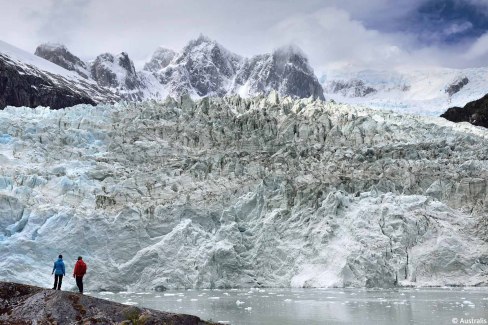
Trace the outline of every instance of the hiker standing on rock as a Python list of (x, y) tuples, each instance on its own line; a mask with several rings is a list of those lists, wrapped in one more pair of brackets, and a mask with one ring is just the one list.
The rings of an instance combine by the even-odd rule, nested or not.
[(55, 276), (55, 278), (54, 285), (52, 289), (55, 290), (61, 290), (62, 280), (62, 279), (65, 274), (65, 267), (62, 257), (63, 259), (62, 255), (58, 255), (58, 260), (54, 262), (53, 270), (52, 272)]
[(83, 260), (81, 256), (79, 256), (74, 268), (73, 275), (73, 276), (76, 280), (76, 283), (80, 293), (83, 293), (83, 277), (86, 273), (87, 267)]

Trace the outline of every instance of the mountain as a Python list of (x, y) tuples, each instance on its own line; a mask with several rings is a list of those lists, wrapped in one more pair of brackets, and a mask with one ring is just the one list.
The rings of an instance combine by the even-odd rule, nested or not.
[(179, 53), (163, 48), (157, 49), (141, 71), (137, 71), (126, 52), (116, 55), (108, 53), (99, 55), (93, 62), (84, 63), (63, 46), (43, 45), (36, 50), (36, 54), (70, 70), (79, 72), (81, 76), (95, 80), (100, 87), (109, 88), (124, 99), (130, 101), (141, 101), (149, 99), (162, 99), (169, 95), (175, 98), (186, 95), (196, 98), (211, 96), (223, 96), (236, 93), (246, 97), (262, 94), (266, 95), (275, 89), (280, 95), (301, 98), (310, 97), (324, 99), (322, 88), (303, 52), (293, 47), (279, 49), (270, 54), (259, 55), (249, 59), (240, 56), (229, 51), (215, 41), (201, 35), (197, 39), (190, 41)]
[(452, 106), (463, 106), (467, 103), (483, 96), (488, 92), (488, 68), (455, 69), (441, 68), (430, 68), (414, 69), (405, 67), (391, 70), (366, 70), (347, 68), (329, 71), (320, 79), (322, 83), (326, 97), (338, 102), (365, 106), (377, 109), (385, 109), (400, 112), (412, 113), (424, 115), (440, 115)]
[(144, 66), (144, 70), (152, 72), (156, 72), (164, 68), (169, 65), (177, 53), (175, 51), (161, 47), (159, 47), (153, 54), (149, 62), (147, 62)]
[(154, 72), (155, 75), (169, 94), (176, 97), (187, 94), (195, 98), (207, 96), (223, 96), (227, 94), (231, 88), (237, 71), (242, 65), (243, 58), (227, 50), (216, 42), (204, 36), (200, 36), (198, 39), (190, 41), (179, 54), (175, 55), (168, 65), (162, 69)]
[(468, 103), (463, 108), (459, 107), (451, 107), (440, 116), (454, 122), (468, 122), (474, 125), (480, 126), (488, 128), (488, 95), (486, 95), (482, 98)]
[(35, 55), (45, 59), (68, 70), (77, 72), (80, 75), (85, 78), (88, 78), (90, 74), (88, 65), (83, 61), (79, 58), (71, 53), (64, 45), (60, 44), (45, 43), (38, 46), (35, 51)]
[(401, 286), (488, 285), (488, 169), (487, 150), (488, 130), (467, 124), (455, 124), (442, 118), (391, 113), (317, 100), (284, 98), (272, 93), (269, 97), (241, 98), (237, 96), (201, 99), (195, 102), (188, 97), (124, 105), (77, 106), (56, 111), (45, 108), (7, 108), (0, 113), (0, 278), (6, 281), (27, 282), (44, 286), (52, 285), (48, 267), (51, 259), (62, 253), (69, 267), (81, 254), (88, 265), (87, 290), (139, 291), (173, 288), (286, 287), (390, 287)]
[(300, 49), (291, 46), (278, 49), (271, 54), (259, 55), (245, 61), (242, 67), (238, 72), (235, 81), (233, 92), (245, 97), (260, 94), (268, 94), (275, 89), (280, 95), (291, 96), (301, 98), (306, 98), (310, 97), (324, 100), (323, 90), (310, 65), (305, 55)]
[(60, 66), (68, 70), (77, 72), (81, 76), (95, 82), (101, 87), (115, 93), (122, 99), (129, 101), (140, 101), (148, 99), (160, 99), (162, 98), (157, 89), (157, 80), (149, 73), (145, 71), (137, 72), (132, 61), (125, 52), (116, 55), (109, 53), (104, 53), (96, 57), (93, 61), (85, 62), (80, 59), (69, 51), (65, 46), (57, 44), (42, 44), (36, 48), (35, 54)]
[[(6, 106), (27, 106), (31, 107), (46, 106), (54, 109), (81, 104), (90, 104), (94, 105), (102, 102), (107, 103), (119, 100), (118, 96), (109, 90), (100, 87), (94, 82), (82, 76), (79, 71), (72, 72), (41, 58), (14, 47), (0, 40), (0, 109)], [(65, 52), (51, 59), (65, 65), (70, 62), (64, 60)], [(71, 68), (75, 70), (77, 66), (73, 64)]]

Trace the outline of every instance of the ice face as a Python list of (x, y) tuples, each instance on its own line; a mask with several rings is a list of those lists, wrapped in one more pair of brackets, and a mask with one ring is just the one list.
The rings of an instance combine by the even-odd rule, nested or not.
[(88, 290), (103, 289), (112, 291), (198, 287), (202, 288), (272, 286), (319, 287), (344, 286), (388, 287), (399, 285), (487, 285), (488, 236), (487, 225), (488, 131), (464, 123), (454, 124), (439, 118), (407, 116), (309, 100), (293, 100), (272, 94), (268, 97), (209, 99), (194, 102), (187, 97), (166, 102), (94, 107), (82, 105), (57, 111), (10, 107), (0, 113), (0, 279), (51, 286), (50, 272), (55, 256), (64, 254), (68, 274), (80, 254), (89, 266), (85, 283)]

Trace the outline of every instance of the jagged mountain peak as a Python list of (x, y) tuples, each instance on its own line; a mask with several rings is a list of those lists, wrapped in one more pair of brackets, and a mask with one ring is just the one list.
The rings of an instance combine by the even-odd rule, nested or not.
[(267, 94), (274, 90), (278, 91), (279, 94), (293, 97), (306, 98), (310, 97), (324, 99), (322, 87), (319, 82), (303, 51), (298, 47), (293, 45), (289, 45), (276, 49), (272, 53), (257, 55), (246, 61), (243, 67), (236, 76), (234, 91), (242, 96), (252, 96), (260, 93)]
[(133, 63), (126, 52), (122, 52), (115, 55), (111, 53), (104, 53), (99, 55), (91, 64), (90, 70), (92, 78), (97, 81), (97, 83), (105, 87), (127, 89), (131, 90), (136, 88), (137, 84), (137, 74)]
[(50, 42), (44, 42), (46, 43), (41, 43), (37, 48), (37, 49), (52, 50), (62, 49), (67, 51), (67, 47), (63, 44), (62, 43)]
[(293, 44), (290, 44), (276, 48), (273, 52), (273, 56), (285, 59), (290, 59), (295, 56), (298, 57), (302, 58), (308, 61), (308, 58), (304, 51), (297, 45)]
[(176, 63), (180, 63), (189, 58), (194, 61), (211, 61), (218, 65), (224, 61), (226, 61), (232, 65), (232, 69), (235, 69), (239, 63), (244, 59), (240, 56), (230, 51), (216, 41), (206, 36), (201, 34), (197, 39), (189, 41), (175, 60)]
[(34, 54), (53, 63), (62, 67), (68, 70), (77, 72), (80, 75), (85, 78), (89, 78), (89, 73), (87, 64), (81, 59), (70, 52), (65, 45), (58, 43), (44, 43), (39, 45), (36, 49)]

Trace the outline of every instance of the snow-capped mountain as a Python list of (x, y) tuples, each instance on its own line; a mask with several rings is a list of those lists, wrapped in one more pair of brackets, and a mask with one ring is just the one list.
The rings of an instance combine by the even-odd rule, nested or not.
[[(195, 40), (190, 41), (179, 53), (159, 47), (141, 71), (136, 71), (132, 62), (126, 53), (115, 55), (107, 53), (100, 55), (93, 61), (80, 64), (88, 69), (88, 76), (97, 82), (99, 86), (110, 88), (126, 100), (135, 101), (150, 99), (162, 99), (169, 95), (176, 98), (185, 94), (195, 98), (210, 96), (223, 96), (237, 93), (244, 97), (254, 96), (258, 94), (268, 94), (275, 89), (280, 95), (301, 98), (311, 97), (323, 99), (323, 90), (302, 50), (292, 47), (279, 49), (270, 54), (259, 55), (249, 59), (240, 56), (231, 52), (215, 41), (201, 35)], [(68, 60), (64, 57), (77, 58), (63, 47), (61, 52), (57, 47), (42, 45), (43, 51), (35, 51), (45, 58), (68, 67), (76, 64), (74, 59)], [(76, 71), (81, 71), (81, 75), (87, 75), (82, 69), (70, 69)], [(70, 66), (64, 63), (69, 60)]]
[[(0, 40), (0, 108), (10, 105), (15, 106), (47, 106), (54, 109), (70, 106), (82, 103), (92, 104), (113, 102), (120, 100), (118, 96), (109, 90), (98, 86), (95, 82), (82, 76), (84, 72), (83, 67), (75, 58), (68, 55), (57, 47), (55, 51), (50, 52), (60, 54), (49, 58), (61, 64), (57, 65), (35, 55), (25, 52)], [(64, 65), (74, 71), (70, 71), (59, 65)]]
[(483, 97), (488, 91), (488, 68), (455, 69), (441, 68), (425, 68), (421, 69), (400, 68), (390, 71), (342, 69), (343, 70), (331, 70), (321, 78), (326, 98), (332, 99), (339, 102), (365, 106), (378, 109), (387, 109), (402, 112), (426, 115), (440, 115), (452, 106), (463, 106), (469, 102)]
[[(125, 105), (76, 106), (62, 110), (11, 108), (0, 111), (0, 279), (48, 286), (52, 284), (48, 261), (62, 253), (69, 268), (79, 254), (89, 265), (86, 284), (89, 290), (161, 290), (165, 288), (294, 287), (370, 287), (468, 285), (488, 285), (488, 169), (487, 150), (488, 130), (465, 123), (456, 124), (441, 118), (404, 115), (307, 99), (280, 98), (274, 93), (267, 98), (207, 98), (194, 102), (189, 98)], [(74, 286), (74, 280), (67, 276), (65, 286)]]
[(175, 55), (168, 65), (162, 69), (153, 73), (171, 96), (179, 96), (185, 94), (189, 95), (194, 98), (209, 96), (225, 96), (232, 88), (234, 79), (243, 62), (243, 58), (227, 50), (216, 42), (204, 36), (200, 36), (198, 39), (190, 41), (179, 54)]
[(123, 52), (116, 55), (109, 53), (104, 53), (98, 56), (94, 60), (87, 62), (83, 61), (69, 51), (65, 46), (58, 44), (42, 44), (36, 49), (35, 54), (58, 65), (66, 69), (77, 72), (80, 76), (92, 80), (98, 84), (98, 86), (109, 90), (115, 93), (122, 99), (129, 101), (139, 101), (147, 99), (162, 99), (162, 97), (156, 88), (158, 83), (151, 73), (144, 71), (137, 72), (127, 53)]
[(299, 49), (292, 46), (276, 49), (273, 53), (256, 56), (248, 60), (245, 60), (235, 79), (235, 84), (232, 92), (245, 97), (252, 95), (263, 94), (267, 94), (274, 90), (283, 95), (292, 95), (299, 98), (306, 98), (310, 97), (315, 98), (324, 99), (323, 90), (310, 65), (304, 53)]

